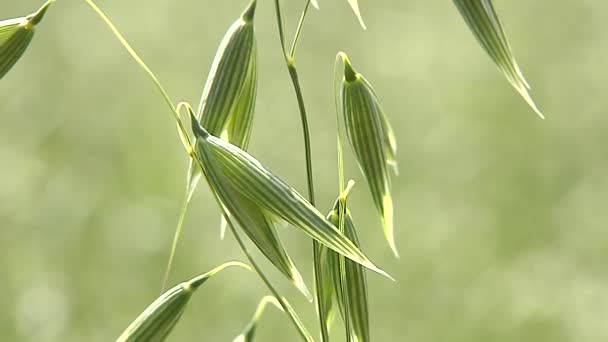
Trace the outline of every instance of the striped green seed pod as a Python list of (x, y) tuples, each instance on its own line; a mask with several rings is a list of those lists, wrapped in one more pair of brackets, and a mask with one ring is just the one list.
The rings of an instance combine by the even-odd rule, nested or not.
[(196, 138), (195, 155), (209, 182), (210, 186), (217, 195), (222, 203), (227, 203), (231, 199), (221, 197), (226, 195), (221, 189), (220, 182), (226, 182), (241, 195), (247, 198), (259, 208), (276, 216), (288, 222), (322, 244), (358, 263), (382, 275), (389, 276), (376, 266), (342, 233), (299, 193), (252, 156), (240, 148), (210, 134), (197, 122), (196, 118), (191, 118), (193, 132)]
[[(337, 301), (342, 317), (349, 320), (349, 333), (352, 341), (361, 342), (370, 342), (369, 325), (368, 297), (367, 284), (364, 270), (360, 265), (355, 263), (340, 256), (333, 252), (329, 251), (328, 255), (332, 269), (333, 283)], [(360, 245), (354, 224), (349, 210), (347, 209), (345, 213), (343, 225), (344, 234), (359, 247)], [(339, 199), (332, 212), (328, 215), (328, 219), (334, 224), (339, 225)], [(344, 317), (348, 314), (348, 318)]]
[(266, 257), (283, 275), (289, 279), (292, 284), (302, 292), (307, 299), (312, 300), (312, 296), (305, 283), (300, 273), (286, 251), (278, 235), (275, 223), (277, 219), (276, 216), (260, 208), (252, 201), (235, 190), (233, 186), (220, 174), (213, 173), (209, 177), (211, 182), (216, 186), (212, 187), (217, 194), (226, 210), (258, 248)]
[[(197, 113), (197, 118), (205, 129), (214, 136), (220, 137), (244, 149), (248, 146), (251, 134), (257, 89), (257, 46), (254, 29), (254, 18), (257, 1), (253, 0), (241, 16), (230, 26), (218, 48), (203, 90)], [(188, 198), (191, 198), (201, 176), (200, 171), (191, 161), (188, 174)]]
[(49, 0), (36, 12), (25, 17), (11, 19), (0, 21), (0, 79), (2, 79), (21, 57), (29, 45), (34, 35), (36, 25), (42, 20), (44, 15), (54, 0)]
[(231, 142), (243, 148), (248, 141), (251, 127), (251, 118), (254, 108), (257, 83), (257, 53), (253, 22), (256, 8), (256, 0), (253, 0), (238, 20), (233, 23), (225, 35), (218, 49), (205, 85), (199, 106), (198, 113), (201, 124), (209, 133), (218, 137), (222, 135), (229, 125), (235, 127), (243, 126), (233, 131), (238, 133)]
[(340, 92), (339, 109), (343, 116), (347, 136), (361, 170), (365, 177), (370, 189), (374, 203), (380, 216), (385, 236), (396, 257), (398, 255), (394, 239), (393, 216), (393, 207), (390, 189), (390, 179), (387, 166), (391, 165), (397, 172), (396, 153), (396, 141), (391, 126), (370, 83), (360, 74), (355, 71), (346, 56), (341, 53), (344, 64), (344, 75)]
[(144, 310), (136, 320), (132, 322), (129, 326), (120, 336), (116, 342), (159, 342), (164, 341), (171, 332), (181, 317), (189, 301), (193, 294), (204, 282), (217, 273), (230, 266), (240, 266), (249, 269), (248, 266), (239, 262), (227, 262), (204, 274), (185, 282), (181, 283), (170, 289), (163, 294)]
[(524, 77), (513, 55), (511, 48), (504, 30), (491, 0), (452, 0), (470, 29), (480, 44), (504, 75), (512, 86), (515, 88), (533, 110), (542, 118), (545, 118), (534, 102), (529, 93), (530, 86)]
[[(351, 341), (365, 342), (370, 341), (369, 328), (368, 294), (365, 270), (360, 265), (351, 261), (324, 247), (320, 247), (321, 262), (323, 272), (319, 275), (323, 281), (322, 295), (319, 299), (324, 301), (322, 307), (325, 312), (328, 330), (335, 305), (339, 308), (343, 320), (348, 322), (345, 326)], [(356, 231), (350, 212), (346, 207), (346, 199), (355, 182), (351, 181), (347, 187), (336, 201), (332, 210), (328, 213), (327, 218), (330, 222), (341, 229), (345, 235), (359, 247), (360, 245)], [(340, 219), (342, 214), (342, 223)]]

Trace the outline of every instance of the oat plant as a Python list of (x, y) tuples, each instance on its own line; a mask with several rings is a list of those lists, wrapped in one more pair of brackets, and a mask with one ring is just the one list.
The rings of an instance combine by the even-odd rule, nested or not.
[[(347, 142), (365, 180), (367, 190), (374, 205), (367, 210), (378, 214), (378, 226), (395, 256), (398, 251), (395, 234), (408, 218), (394, 216), (391, 181), (397, 174), (397, 134), (391, 127), (390, 120), (406, 113), (398, 108), (384, 109), (372, 83), (355, 68), (345, 53), (337, 52), (334, 77), (337, 130), (337, 170), (339, 182), (334, 206), (327, 211), (316, 207), (313, 173), (313, 155), (306, 103), (296, 64), (297, 47), (310, 7), (320, 8), (315, 0), (302, 1), (303, 9), (292, 40), (288, 45), (281, 0), (274, 0), (279, 45), (294, 92), (294, 108), (298, 111), (303, 133), (307, 193), (303, 195), (254, 156), (247, 151), (253, 128), (258, 82), (256, 31), (256, 0), (252, 0), (227, 23), (226, 33), (221, 40), (203, 87), (199, 104), (196, 109), (184, 102), (176, 104), (151, 70), (105, 13), (91, 0), (83, 0), (107, 26), (133, 60), (142, 68), (158, 89), (174, 120), (189, 162), (182, 204), (163, 277), (160, 296), (151, 302), (142, 312), (118, 337), (117, 341), (163, 341), (170, 335), (197, 289), (213, 275), (232, 265), (254, 270), (270, 292), (261, 301), (251, 321), (233, 341), (240, 342), (253, 341), (265, 307), (271, 303), (283, 312), (304, 341), (330, 341), (329, 331), (337, 316), (343, 321), (343, 340), (362, 342), (371, 340), (369, 297), (366, 277), (379, 275), (392, 279), (362, 251), (354, 215), (348, 208), (347, 199), (354, 186), (354, 181), (344, 182), (352, 170), (344, 170), (342, 141)], [(223, 237), (228, 230), (241, 248), (249, 264), (228, 262), (202, 275), (180, 283), (166, 290), (184, 219), (188, 211), (191, 198), (202, 180), (212, 194), (222, 218), (217, 228)], [(528, 85), (514, 57), (503, 27), (491, 0), (452, 0), (477, 40), (511, 84), (539, 116), (543, 117), (531, 97)], [(50, 0), (34, 13), (23, 17), (0, 21), (0, 79), (15, 66), (32, 40), (36, 28), (54, 1)], [(267, 276), (247, 247), (249, 241), (295, 287), (314, 304), (306, 309), (316, 311), (319, 329), (310, 330), (303, 324), (296, 311)], [(310, 239), (313, 258), (314, 280), (305, 280), (279, 237), (277, 226), (286, 224), (302, 233), (302, 238)], [(357, 0), (347, 0), (362, 28), (366, 29)], [(306, 285), (314, 281), (313, 292)]]

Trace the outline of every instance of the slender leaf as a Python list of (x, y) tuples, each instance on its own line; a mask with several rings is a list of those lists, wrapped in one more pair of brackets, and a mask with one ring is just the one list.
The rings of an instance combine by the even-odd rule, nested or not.
[(491, 0), (453, 0), (456, 6), (470, 29), (478, 41), (514, 88), (516, 89), (534, 111), (542, 118), (545, 118), (529, 94), (530, 87), (528, 83), (525, 79), (514, 57), (509, 43), (502, 25), (498, 17), (493, 4)]
[[(197, 139), (195, 148), (197, 157), (210, 181), (210, 185), (214, 190), (218, 188), (219, 182), (224, 181), (232, 185), (234, 189), (263, 209), (281, 218), (300, 229), (314, 239), (343, 255), (383, 275), (389, 276), (377, 267), (343, 234), (324, 218), (322, 214), (301, 195), (253, 157), (238, 147), (211, 135), (193, 118), (192, 123), (194, 134)], [(221, 198), (222, 192), (217, 192), (222, 202), (226, 202), (226, 198)]]
[(365, 177), (370, 189), (374, 203), (380, 216), (385, 236), (396, 257), (398, 255), (394, 237), (393, 218), (393, 207), (390, 189), (390, 178), (388, 172), (388, 165), (392, 165), (397, 169), (395, 160), (396, 144), (394, 135), (387, 118), (371, 85), (363, 76), (355, 71), (346, 56), (342, 54), (344, 65), (344, 76), (340, 93), (339, 110), (342, 114), (348, 139), (353, 150), (360, 168)]
[(206, 273), (185, 282), (179, 284), (165, 292), (144, 310), (129, 326), (121, 335), (116, 342), (131, 342), (152, 341), (159, 342), (164, 341), (173, 329), (181, 317), (184, 311), (186, 306), (194, 292), (206, 281), (217, 273), (230, 266), (237, 266), (249, 269), (249, 266), (239, 262), (227, 262)]

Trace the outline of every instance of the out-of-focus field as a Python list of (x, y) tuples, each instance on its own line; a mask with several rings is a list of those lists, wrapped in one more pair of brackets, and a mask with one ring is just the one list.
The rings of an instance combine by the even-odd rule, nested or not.
[[(400, 176), (393, 179), (397, 237), (401, 258), (395, 261), (384, 240), (366, 186), (347, 148), (347, 175), (359, 182), (350, 200), (364, 250), (398, 282), (369, 274), (371, 330), (374, 341), (600, 341), (608, 339), (608, 209), (607, 95), (608, 1), (495, 0), (517, 57), (548, 120), (541, 121), (504, 79), (478, 45), (450, 1), (360, 1), (369, 30), (363, 32), (344, 0), (320, 1), (321, 11), (310, 11), (296, 59), (310, 116), (318, 206), (327, 212), (337, 194), (335, 115), (332, 82), (333, 59), (340, 49), (348, 53), (355, 67), (373, 83), (396, 130), (399, 147)], [(0, 334), (2, 341), (112, 341), (157, 296), (183, 194), (187, 161), (169, 111), (155, 88), (83, 1), (57, 1), (47, 14), (23, 59), (0, 83)], [(246, 5), (244, 0), (206, 1), (98, 1), (176, 99), (197, 103), (215, 50), (224, 33)], [(256, 21), (260, 58), (260, 81), (255, 124), (250, 151), (301, 191), (306, 192), (301, 130), (296, 102), (281, 55), (272, 1), (260, 1)], [(197, 293), (170, 341), (229, 341), (241, 331), (267, 290), (253, 273), (232, 269), (211, 280)], [(219, 241), (219, 212), (206, 186), (199, 187), (188, 214), (171, 281), (175, 283), (208, 270), (227, 259), (245, 259), (232, 238)], [(290, 227), (280, 233), (312, 289), (311, 240)], [(259, 341), (296, 341), (298, 335), (282, 314), (269, 309), (259, 328)], [(316, 334), (315, 308), (263, 261), (272, 278)], [(42, 1), (4, 0), (0, 4), (0, 18), (18, 17), (36, 9)], [(288, 33), (291, 38), (303, 1), (284, 1)]]

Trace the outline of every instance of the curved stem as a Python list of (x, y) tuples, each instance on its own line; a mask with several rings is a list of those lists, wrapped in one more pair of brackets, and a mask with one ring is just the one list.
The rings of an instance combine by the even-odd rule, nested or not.
[(112, 31), (115, 36), (135, 61), (143, 69), (153, 82), (158, 90), (159, 90), (165, 102), (170, 108), (178, 127), (179, 132), (188, 153), (191, 153), (192, 145), (186, 131), (176, 107), (174, 106), (172, 101), (168, 94), (162, 86), (159, 80), (143, 60), (131, 46), (104, 12), (91, 0), (84, 0), (98, 15)]
[(300, 19), (294, 38), (290, 52), (290, 55), (293, 59), (295, 56), (295, 52), (297, 45), (301, 32), (302, 27), (309, 8), (312, 1), (308, 0), (302, 13)]
[[(307, 12), (310, 5), (310, 0), (308, 0), (302, 13), (296, 32), (290, 53), (288, 55), (285, 46), (284, 25), (280, 5), (280, 0), (275, 0), (275, 5), (279, 34), (282, 48), (290, 77), (292, 81), (298, 105), (302, 127), (304, 142), (304, 149), (306, 164), (308, 195), (310, 202), (314, 207), (315, 203), (314, 184), (311, 147), (309, 126), (306, 109), (295, 62), (295, 52)], [(320, 245), (315, 239), (312, 243), (313, 255), (314, 273), (317, 302), (317, 309), (322, 341), (329, 341), (329, 333), (326, 325), (326, 321), (319, 296), (322, 292), (321, 267), (321, 261), (319, 253)]]
[(285, 42), (284, 25), (282, 18), (282, 15), (279, 2), (281, 0), (275, 0), (275, 6), (277, 21), (280, 40), (281, 45), (284, 56), (287, 58), (288, 54), (286, 48)]
[(313, 338), (304, 327), (303, 324), (295, 314), (291, 307), (272, 285), (247, 249), (244, 243), (238, 234), (230, 218), (226, 218), (229, 226), (239, 245), (254, 269), (259, 276), (273, 295), (278, 301), (282, 308), (289, 317), (304, 340), (310, 342), (314, 342)]
[(308, 0), (301, 17), (290, 55), (285, 48), (284, 24), (282, 17), (282, 12), (280, 6), (280, 0), (275, 0), (275, 6), (280, 39), (289, 74), (291, 78), (298, 104), (302, 126), (304, 141), (305, 154), (307, 174), (307, 178), (309, 201), (314, 205), (315, 203), (312, 158), (309, 127), (308, 122), (306, 109), (300, 84), (297, 69), (295, 65), (294, 56), (295, 50), (305, 17), (310, 4), (310, 0)]
[(303, 133), (306, 165), (307, 181), (309, 201), (313, 206), (315, 205), (314, 182), (313, 175), (312, 156), (309, 125), (307, 117), (307, 113), (301, 88), (299, 82), (299, 78), (296, 67), (292, 59), (290, 58), (287, 63), (288, 69), (294, 88), (298, 104)]
[(301, 16), (300, 20), (293, 43), (290, 54), (288, 54), (285, 45), (284, 26), (280, 4), (280, 0), (275, 0), (275, 6), (280, 39), (282, 48), (290, 77), (292, 81), (299, 108), (304, 139), (305, 154), (307, 173), (308, 193), (311, 204), (315, 205), (314, 194), (314, 181), (313, 181), (311, 149), (309, 128), (306, 109), (300, 84), (297, 69), (295, 65), (295, 51), (304, 21), (310, 5), (310, 0), (308, 0)]

